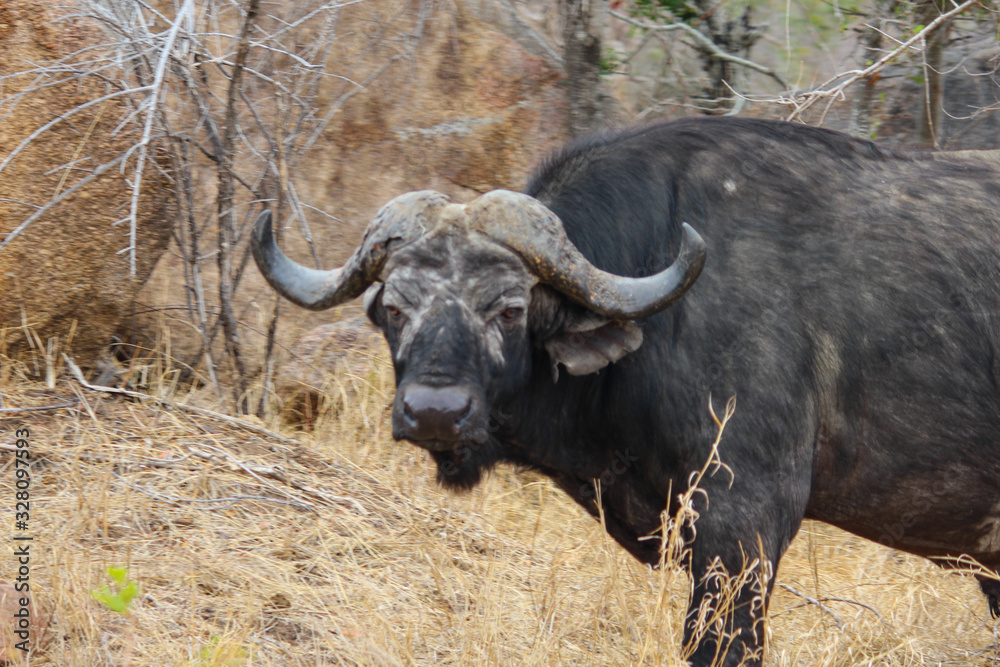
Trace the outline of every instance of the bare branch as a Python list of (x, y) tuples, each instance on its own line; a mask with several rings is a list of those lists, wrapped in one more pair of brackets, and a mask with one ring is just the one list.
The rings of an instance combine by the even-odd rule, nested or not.
[(142, 184), (142, 177), (153, 129), (154, 120), (158, 111), (161, 89), (163, 85), (174, 44), (185, 20), (193, 16), (194, 7), (193, 0), (184, 0), (168, 33), (167, 38), (159, 57), (149, 97), (146, 103), (146, 120), (139, 146), (139, 152), (132, 181), (132, 193), (129, 216), (130, 226), (130, 275), (136, 276), (138, 210)]
[(615, 10), (609, 10), (609, 14), (618, 19), (645, 30), (660, 32), (682, 31), (695, 40), (700, 48), (710, 53), (713, 57), (746, 67), (762, 73), (775, 80), (784, 89), (788, 87), (781, 76), (771, 68), (728, 53), (722, 49), (706, 35), (692, 26), (682, 22), (660, 25), (647, 23), (635, 19)]
[(250, 47), (250, 34), (254, 26), (259, 8), (260, 0), (249, 0), (240, 30), (236, 59), (229, 81), (224, 120), (220, 137), (221, 159), (217, 165), (218, 192), (219, 246), (218, 264), (219, 268), (219, 293), (222, 325), (224, 330), (226, 346), (235, 366), (234, 390), (237, 411), (246, 413), (246, 399), (247, 379), (232, 302), (235, 289), (235, 275), (232, 258), (235, 251), (237, 231), (235, 221), (233, 145), (233, 138), (238, 133), (237, 105), (244, 67)]
[(148, 85), (135, 88), (114, 92), (81, 104), (41, 126), (24, 139), (10, 154), (0, 162), (0, 174), (8, 166), (10, 162), (35, 140), (54, 126), (87, 109), (108, 100), (148, 90)]
[(842, 73), (830, 81), (847, 77), (830, 89), (825, 88), (826, 84), (801, 95), (793, 94), (789, 97), (777, 101), (795, 108), (786, 118), (787, 122), (800, 119), (803, 113), (822, 99), (829, 99), (831, 103), (844, 97), (844, 91), (850, 86), (860, 80), (869, 78), (880, 71), (916, 44), (923, 44), (926, 37), (941, 25), (975, 5), (979, 4), (980, 0), (968, 0), (948, 11), (940, 15), (928, 24), (919, 32), (903, 42), (897, 47), (863, 70), (854, 70)]
[(81, 370), (67, 354), (61, 353), (72, 376), (82, 387), (91, 391), (119, 395), (145, 401), (152, 401), (163, 406), (208, 417), (264, 436), (287, 445), (298, 446), (298, 442), (254, 423), (210, 410), (173, 401), (139, 392), (118, 388), (94, 385), (86, 381)]
[(76, 405), (80, 402), (78, 398), (75, 398), (53, 405), (34, 407), (21, 407), (23, 408), (6, 407), (0, 408), (0, 413), (16, 413), (36, 411), (45, 411), (61, 409), (72, 407)]
[(95, 179), (99, 177), (112, 168), (123, 162), (127, 158), (127, 154), (122, 154), (112, 160), (98, 167), (71, 187), (61, 193), (39, 208), (12, 231), (8, 233), (6, 237), (0, 244), (0, 249), (5, 247), (14, 240), (33, 222)]
[(805, 594), (786, 584), (781, 583), (778, 585), (800, 598), (806, 601), (806, 603), (814, 605), (832, 617), (834, 620), (838, 629), (844, 629), (844, 622), (836, 613), (820, 601)]

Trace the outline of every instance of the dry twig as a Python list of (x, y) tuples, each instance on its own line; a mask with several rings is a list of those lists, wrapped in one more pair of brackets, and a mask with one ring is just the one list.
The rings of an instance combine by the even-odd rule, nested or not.
[(79, 403), (79, 399), (74, 397), (61, 403), (46, 406), (30, 407), (22, 407), (18, 408), (10, 407), (4, 407), (0, 408), (0, 413), (16, 413), (40, 411), (56, 410), (75, 406)]
[(266, 428), (245, 420), (236, 418), (203, 408), (180, 403), (138, 392), (117, 388), (94, 385), (86, 381), (80, 368), (64, 352), (63, 357), (71, 374), (82, 387), (92, 391), (125, 396), (143, 401), (152, 401), (163, 406), (209, 417), (267, 437), (292, 446), (296, 446), (300, 444), (295, 440), (288, 438)]
[(660, 25), (643, 22), (615, 10), (609, 10), (609, 14), (618, 19), (645, 30), (662, 33), (674, 31), (680, 31), (693, 38), (700, 49), (707, 51), (715, 58), (733, 63), (762, 73), (773, 79), (783, 88), (787, 88), (787, 84), (781, 76), (771, 68), (738, 56), (733, 55), (725, 51), (707, 36), (692, 26), (682, 22), (678, 22)]
[[(872, 77), (916, 44), (923, 42), (928, 34), (932, 34), (939, 26), (978, 4), (981, 0), (969, 0), (938, 16), (921, 30), (863, 70), (854, 70), (841, 73), (818, 87), (800, 94), (798, 93), (776, 100), (794, 108), (786, 118), (787, 122), (800, 119), (802, 114), (822, 99), (830, 100), (823, 114), (824, 118), (832, 103), (844, 97), (844, 91), (850, 86), (860, 80)], [(830, 88), (825, 87), (839, 81)]]

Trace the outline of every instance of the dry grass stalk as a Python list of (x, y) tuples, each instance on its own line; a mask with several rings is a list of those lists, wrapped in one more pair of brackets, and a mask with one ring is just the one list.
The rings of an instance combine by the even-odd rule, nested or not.
[[(47, 648), (31, 658), (38, 667), (282, 665), (560, 665), (565, 664), (682, 665), (680, 636), (690, 584), (681, 567), (683, 547), (678, 530), (666, 530), (663, 566), (656, 572), (631, 560), (594, 521), (536, 473), (499, 469), (477, 490), (460, 496), (441, 493), (422, 450), (389, 440), (388, 408), (395, 385), (385, 357), (372, 361), (369, 373), (337, 376), (351, 403), (320, 415), (313, 434), (300, 434), (300, 444), (284, 446), (232, 422), (101, 392), (80, 391), (81, 405), (56, 410), (0, 415), (0, 444), (13, 444), (14, 428), (29, 427), (34, 458), (31, 530), (38, 548), (31, 575), (37, 603), (54, 618)], [(842, 622), (783, 588), (777, 588), (771, 607), (767, 663), (781, 667), (871, 665), (895, 667), (935, 664), (995, 667), (999, 659), (996, 630), (974, 581), (821, 525), (807, 523), (783, 562), (776, 579), (833, 609)], [(97, 604), (90, 593), (108, 582), (108, 566), (126, 566), (142, 592), (124, 615)], [(10, 407), (52, 406), (52, 393), (7, 371), (0, 389)], [(0, 472), (0, 496), (10, 499), (13, 480), (10, 456)], [(685, 504), (667, 527), (691, 520)], [(727, 474), (714, 460), (700, 474)], [(722, 605), (714, 605), (703, 614), (710, 624)], [(65, 378), (56, 390), (67, 394)]]

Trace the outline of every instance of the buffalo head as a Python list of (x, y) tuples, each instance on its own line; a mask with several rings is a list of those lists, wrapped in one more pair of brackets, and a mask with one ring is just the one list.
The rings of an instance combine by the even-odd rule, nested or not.
[(656, 313), (679, 299), (698, 277), (705, 261), (705, 244), (697, 233), (685, 223), (678, 257), (669, 268), (648, 277), (632, 278), (612, 275), (593, 266), (569, 240), (558, 217), (539, 201), (527, 195), (502, 190), (488, 193), (467, 204), (452, 203), (446, 195), (429, 191), (406, 193), (382, 207), (367, 229), (363, 241), (343, 267), (325, 272), (296, 265), (275, 245), (269, 211), (257, 218), (251, 248), (262, 274), (279, 293), (300, 306), (316, 310), (328, 308), (364, 294), (367, 314), (385, 333), (392, 355), (398, 387), (392, 413), (393, 437), (411, 441), (429, 450), (439, 465), (441, 481), (452, 486), (468, 486), (477, 482), (481, 469), (499, 458), (490, 434), (490, 411), (527, 385), (535, 352), (548, 354), (554, 373), (560, 363), (573, 375), (592, 373), (640, 347), (643, 335), (633, 321)]

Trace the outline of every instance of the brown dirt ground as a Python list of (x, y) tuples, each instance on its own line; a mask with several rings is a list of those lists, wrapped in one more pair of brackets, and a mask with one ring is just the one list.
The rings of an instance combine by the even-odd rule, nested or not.
[[(678, 627), (689, 585), (677, 570), (653, 571), (634, 562), (586, 515), (537, 474), (502, 468), (469, 495), (446, 494), (435, 486), (430, 462), (418, 448), (391, 441), (387, 418), (394, 383), (384, 358), (336, 377), (315, 430), (271, 437), (206, 416), (86, 390), (64, 378), (52, 389), (19, 379), (13, 371), (0, 376), (5, 408), (49, 405), (76, 396), (80, 404), (59, 410), (0, 414), (0, 511), (6, 522), (14, 522), (14, 430), (28, 427), (33, 463), (31, 492), (31, 584), (39, 610), (53, 618), (45, 645), (30, 660), (40, 667), (128, 666), (505, 665), (678, 665)], [(998, 630), (974, 581), (819, 524), (807, 524), (782, 563), (770, 619), (769, 666), (918, 665), (999, 666)], [(124, 565), (141, 592), (123, 614), (96, 602), (91, 592), (111, 583), (107, 568)], [(0, 558), (0, 578), (10, 579), (17, 566), (9, 552)], [(782, 588), (783, 584), (816, 599), (827, 598), (823, 609)], [(197, 396), (173, 395), (174, 401), (193, 402)]]

